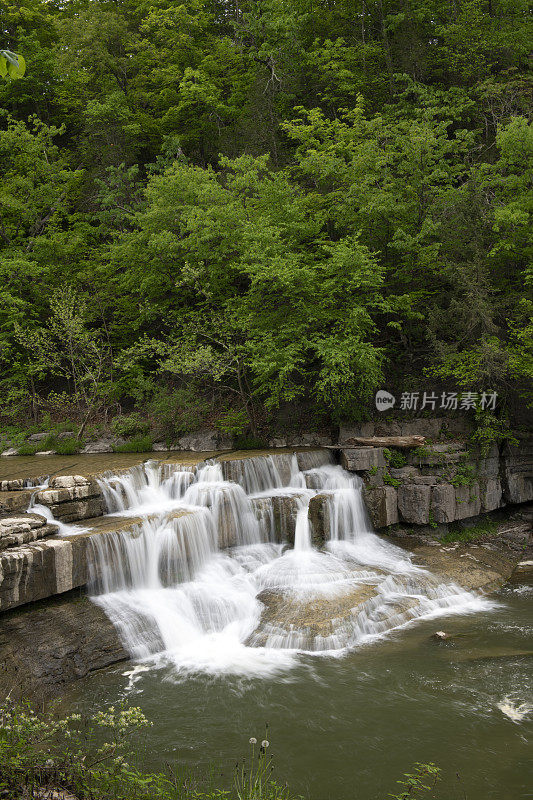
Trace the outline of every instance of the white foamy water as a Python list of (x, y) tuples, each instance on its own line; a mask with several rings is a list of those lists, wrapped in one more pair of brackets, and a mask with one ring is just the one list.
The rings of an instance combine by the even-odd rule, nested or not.
[[(409, 554), (373, 534), (363, 502), (361, 479), (332, 464), (325, 450), (208, 463), (193, 469), (151, 461), (100, 481), (109, 514), (142, 517), (132, 530), (94, 535), (90, 541), (91, 590), (94, 601), (105, 610), (133, 658), (173, 662), (176, 676), (194, 671), (266, 675), (292, 667), (301, 652), (336, 655), (419, 620), (452, 613), (468, 613), (492, 606), (490, 602), (453, 585), (441, 584), (426, 571), (412, 564)], [(272, 615), (269, 603), (284, 608), (287, 603), (314, 610), (329, 602), (345, 609), (334, 614), (327, 630), (315, 629), (307, 617)], [(327, 540), (318, 549), (310, 504), (318, 494), (321, 498), (321, 517)]]

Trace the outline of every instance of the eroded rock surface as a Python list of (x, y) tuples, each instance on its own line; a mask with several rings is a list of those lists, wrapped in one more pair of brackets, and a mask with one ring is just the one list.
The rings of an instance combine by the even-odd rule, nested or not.
[(115, 629), (103, 611), (86, 597), (68, 594), (0, 615), (0, 693), (5, 697), (9, 692), (13, 698), (48, 695), (60, 685), (81, 677), (93, 670), (105, 667), (128, 657), (121, 644)]

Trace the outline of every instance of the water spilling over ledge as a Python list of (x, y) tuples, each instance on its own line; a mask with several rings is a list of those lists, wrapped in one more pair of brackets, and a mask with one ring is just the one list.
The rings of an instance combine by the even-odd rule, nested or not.
[(195, 671), (265, 674), (294, 665), (299, 652), (337, 655), (420, 619), (451, 613), (466, 613), (488, 607), (491, 603), (414, 565), (408, 553), (373, 534), (363, 502), (361, 479), (332, 464), (326, 451), (309, 451), (205, 462), (196, 466), (148, 461), (120, 474), (111, 474), (99, 481), (109, 519), (135, 518), (135, 524), (89, 537), (88, 546), (91, 596), (113, 623), (133, 658), (163, 660), (174, 663), (177, 675)]

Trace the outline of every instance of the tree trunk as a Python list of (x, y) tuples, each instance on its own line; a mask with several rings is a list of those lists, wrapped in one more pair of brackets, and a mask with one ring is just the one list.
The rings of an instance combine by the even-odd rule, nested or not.
[(373, 447), (392, 447), (406, 449), (419, 447), (425, 444), (425, 437), (416, 435), (410, 435), (408, 436), (394, 436), (372, 437), (353, 437), (347, 440), (342, 445), (338, 445), (331, 449), (339, 449), (364, 446)]

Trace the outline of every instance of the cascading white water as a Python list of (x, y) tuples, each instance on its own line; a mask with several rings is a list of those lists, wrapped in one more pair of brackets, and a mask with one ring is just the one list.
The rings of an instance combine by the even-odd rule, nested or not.
[[(427, 616), (474, 610), (488, 603), (454, 586), (440, 584), (431, 574), (413, 564), (408, 554), (373, 534), (363, 502), (361, 479), (330, 463), (328, 452), (314, 451), (209, 463), (193, 468), (147, 462), (119, 475), (111, 475), (99, 482), (110, 514), (142, 517), (132, 530), (94, 535), (89, 539), (93, 598), (104, 609), (134, 657), (171, 659), (180, 671), (196, 670), (264, 673), (291, 665), (299, 652), (338, 652)], [(325, 527), (330, 535), (322, 550), (313, 546), (308, 503), (319, 493), (326, 503)], [(312, 618), (329, 603), (336, 611), (326, 625), (318, 628)]]

